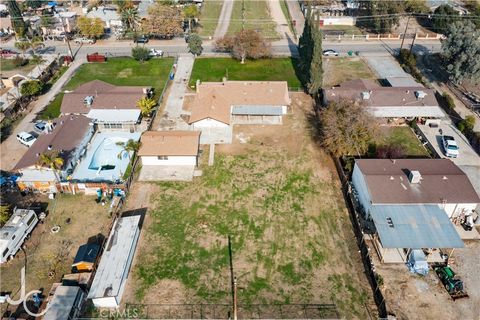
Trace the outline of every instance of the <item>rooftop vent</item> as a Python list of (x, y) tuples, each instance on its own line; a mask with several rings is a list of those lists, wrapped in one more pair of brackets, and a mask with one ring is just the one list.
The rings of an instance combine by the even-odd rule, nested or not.
[(420, 183), (421, 179), (421, 175), (419, 171), (410, 171), (409, 178), (409, 182), (412, 184), (416, 184)]
[(363, 100), (369, 100), (370, 98), (371, 92), (367, 91), (363, 91), (361, 94)]
[(89, 108), (92, 105), (94, 98), (93, 96), (88, 96), (84, 98), (84, 104), (88, 106)]
[(386, 219), (387, 223), (390, 228), (394, 228), (394, 226), (393, 221), (391, 217), (387, 217)]
[(422, 99), (426, 97), (427, 95), (428, 94), (423, 91), (419, 90), (420, 91), (415, 91), (415, 95), (417, 99)]
[(48, 150), (52, 150), (52, 145), (48, 145)]

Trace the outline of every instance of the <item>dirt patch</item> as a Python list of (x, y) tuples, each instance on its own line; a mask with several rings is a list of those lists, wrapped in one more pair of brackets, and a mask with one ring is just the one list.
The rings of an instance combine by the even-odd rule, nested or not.
[(362, 59), (358, 57), (350, 58), (342, 57), (340, 58), (336, 57), (330, 58), (323, 58), (323, 64), (324, 74), (323, 83), (324, 87), (336, 86), (346, 81), (357, 79), (376, 79), (375, 73), (371, 70), (366, 62)]

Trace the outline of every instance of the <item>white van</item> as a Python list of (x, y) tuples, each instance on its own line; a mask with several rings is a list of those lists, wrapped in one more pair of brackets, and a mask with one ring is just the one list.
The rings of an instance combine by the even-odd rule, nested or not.
[(0, 264), (5, 262), (16, 254), (21, 247), (25, 239), (32, 231), (38, 222), (39, 220), (36, 214), (33, 210), (15, 208), (14, 213), (9, 220), (0, 230)]

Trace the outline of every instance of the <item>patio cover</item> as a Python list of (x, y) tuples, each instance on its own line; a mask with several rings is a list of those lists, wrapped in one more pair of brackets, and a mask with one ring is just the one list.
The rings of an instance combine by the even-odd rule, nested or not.
[(86, 116), (94, 120), (99, 123), (114, 123), (131, 122), (135, 122), (139, 119), (141, 111), (138, 109), (126, 109), (118, 110), (120, 109), (115, 110), (109, 109), (91, 109)]
[(444, 211), (436, 205), (373, 205), (370, 212), (380, 238), (381, 243), (384, 248), (406, 248), (410, 249), (433, 248), (458, 248), (465, 247), (454, 226)]

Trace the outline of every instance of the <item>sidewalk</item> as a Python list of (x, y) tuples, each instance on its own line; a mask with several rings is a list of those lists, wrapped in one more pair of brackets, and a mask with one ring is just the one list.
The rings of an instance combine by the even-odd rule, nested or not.
[(5, 141), (1, 143), (0, 148), (1, 159), (0, 162), (0, 168), (7, 171), (11, 170), (19, 159), (23, 156), (27, 149), (17, 141), (16, 136), (18, 132), (25, 131), (27, 132), (32, 131), (34, 121), (37, 116), (60, 91), (64, 84), (69, 80), (70, 80), (73, 74), (79, 66), (87, 61), (81, 58), (77, 58), (70, 66), (68, 70), (59, 78), (48, 92), (40, 97), (35, 101), (31, 102), (31, 105), (27, 109), (31, 109), (22, 120), (14, 129), (9, 137)]

